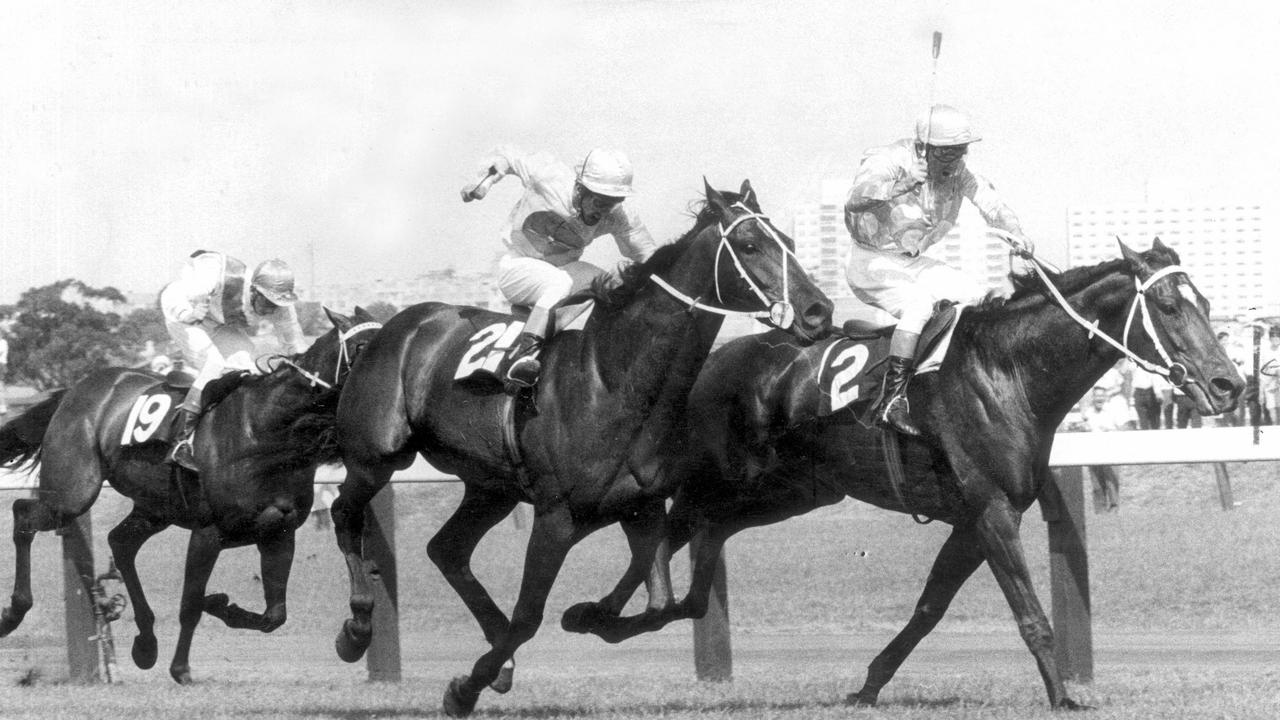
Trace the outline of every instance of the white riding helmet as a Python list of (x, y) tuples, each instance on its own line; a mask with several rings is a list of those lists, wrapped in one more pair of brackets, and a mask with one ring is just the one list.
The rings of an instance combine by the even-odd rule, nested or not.
[(278, 259), (271, 259), (263, 262), (255, 269), (251, 283), (266, 299), (278, 306), (291, 306), (299, 299), (295, 291), (295, 282), (293, 270), (283, 261)]
[(596, 148), (589, 152), (579, 170), (577, 181), (589, 190), (597, 194), (610, 197), (629, 197), (635, 193), (632, 186), (633, 176), (632, 164), (626, 155), (620, 151), (602, 148)]
[(951, 106), (938, 104), (932, 107), (931, 111), (926, 111), (916, 122), (916, 140), (935, 147), (960, 146), (976, 142), (981, 139), (972, 129), (969, 117), (963, 112)]

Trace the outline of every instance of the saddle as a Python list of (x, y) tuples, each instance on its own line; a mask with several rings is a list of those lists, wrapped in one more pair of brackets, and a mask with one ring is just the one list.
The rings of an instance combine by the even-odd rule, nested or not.
[[(821, 398), (818, 414), (824, 417), (854, 403), (874, 399), (881, 390), (883, 376), (887, 366), (889, 341), (895, 326), (873, 326), (857, 321), (846, 321), (839, 334), (825, 348), (819, 365), (817, 381), (819, 385)], [(951, 302), (938, 303), (933, 315), (922, 331), (915, 355), (917, 375), (938, 370), (944, 358), (963, 307)]]

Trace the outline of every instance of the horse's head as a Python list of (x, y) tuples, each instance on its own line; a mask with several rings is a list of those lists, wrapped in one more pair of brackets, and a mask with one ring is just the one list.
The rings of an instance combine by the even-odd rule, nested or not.
[(722, 193), (705, 184), (706, 203), (699, 215), (690, 255), (698, 260), (682, 262), (674, 271), (673, 281), (694, 299), (695, 307), (750, 315), (791, 333), (806, 344), (830, 333), (833, 304), (808, 276), (795, 257), (793, 240), (775, 227), (761, 211), (749, 181), (744, 181), (738, 194)]
[(319, 337), (297, 361), (297, 366), (320, 379), (325, 384), (332, 386), (341, 385), (355, 359), (372, 338), (381, 325), (374, 317), (361, 307), (356, 307), (351, 317), (324, 308), (333, 326), (329, 331)]
[(1195, 287), (1185, 271), (1178, 264), (1178, 255), (1156, 238), (1150, 251), (1138, 253), (1119, 241), (1121, 252), (1134, 278), (1137, 292), (1126, 322), (1123, 338), (1127, 346), (1167, 377), (1172, 384), (1180, 388), (1196, 403), (1198, 412), (1207, 415), (1219, 414), (1233, 409), (1245, 385), (1238, 371), (1217, 339), (1210, 323), (1208, 302)]

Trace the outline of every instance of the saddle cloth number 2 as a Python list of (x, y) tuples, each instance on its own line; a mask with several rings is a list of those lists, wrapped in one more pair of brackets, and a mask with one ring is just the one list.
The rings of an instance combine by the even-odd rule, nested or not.
[(524, 322), (515, 321), (508, 323), (497, 323), (490, 325), (475, 333), (468, 341), (468, 348), (459, 363), (455, 376), (455, 380), (460, 380), (482, 371), (495, 375), (503, 357), (514, 342), (524, 326)]
[(145, 442), (154, 434), (169, 411), (171, 404), (171, 398), (166, 394), (142, 395), (134, 403), (124, 426), (124, 431), (120, 442), (121, 446)]

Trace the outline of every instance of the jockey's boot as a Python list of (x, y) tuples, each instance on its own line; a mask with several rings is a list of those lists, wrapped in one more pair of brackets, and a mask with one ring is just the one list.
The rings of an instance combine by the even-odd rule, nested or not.
[(885, 376), (880, 409), (878, 415), (879, 421), (892, 427), (899, 432), (911, 436), (917, 436), (921, 434), (919, 429), (911, 419), (908, 399), (906, 393), (907, 385), (914, 372), (914, 359), (890, 354), (888, 361), (888, 369)]
[(180, 415), (178, 435), (166, 461), (175, 464), (193, 472), (199, 472), (194, 459), (193, 443), (194, 433), (199, 416), (199, 409), (193, 410), (184, 405), (179, 408)]
[(543, 344), (543, 338), (535, 334), (526, 332), (520, 334), (516, 342), (507, 355), (507, 366), (503, 377), (506, 382), (519, 388), (532, 388), (536, 383), (541, 371), (541, 361), (537, 358)]

